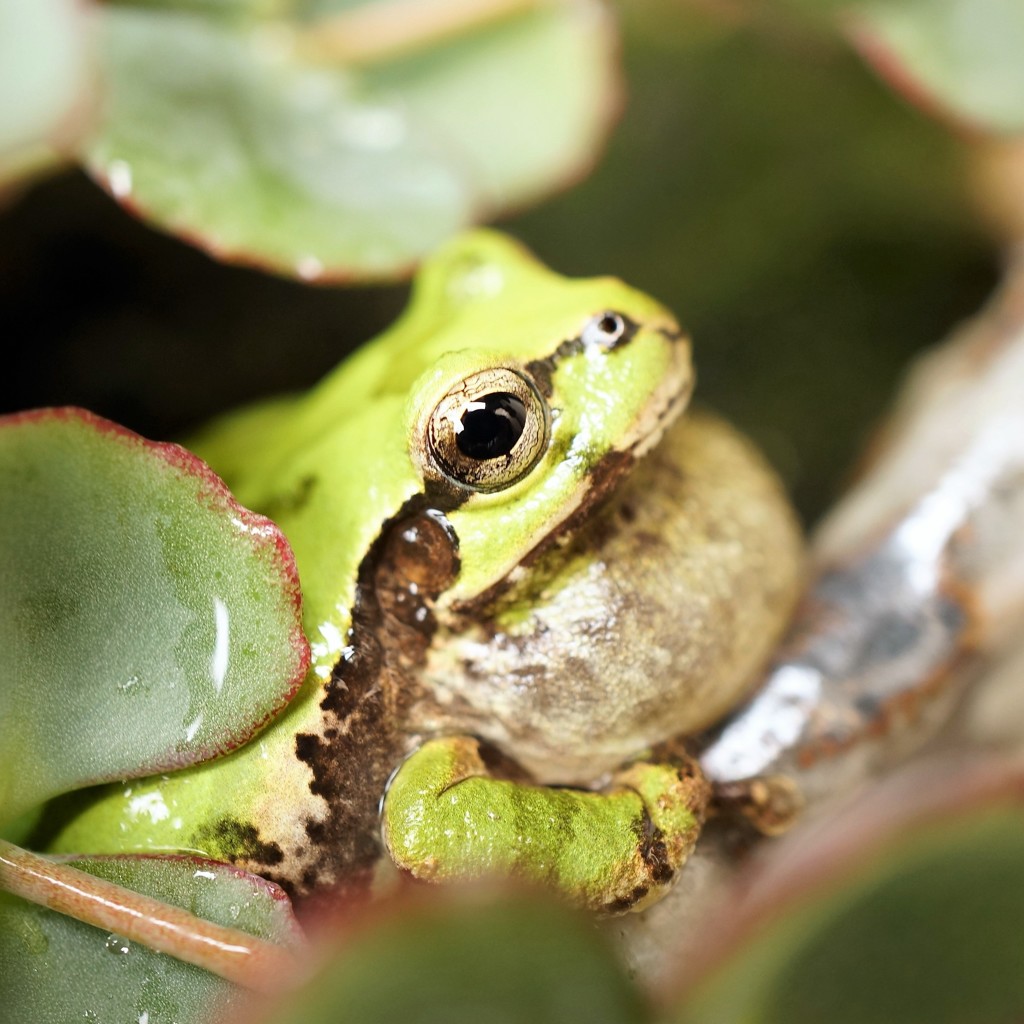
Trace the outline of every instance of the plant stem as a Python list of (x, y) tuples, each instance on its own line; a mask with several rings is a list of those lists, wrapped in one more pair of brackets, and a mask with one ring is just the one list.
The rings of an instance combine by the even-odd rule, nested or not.
[(561, 5), (566, 0), (378, 0), (374, 2), (323, 19), (299, 34), (297, 48), (306, 58), (349, 64), (367, 65), (410, 54), (479, 29), (495, 22), (545, 6)]
[(182, 909), (135, 892), (62, 863), (55, 862), (0, 839), (0, 887), (20, 897), (200, 967), (240, 985), (263, 991), (277, 991), (300, 977), (297, 960), (289, 950), (234, 929), (213, 924)]

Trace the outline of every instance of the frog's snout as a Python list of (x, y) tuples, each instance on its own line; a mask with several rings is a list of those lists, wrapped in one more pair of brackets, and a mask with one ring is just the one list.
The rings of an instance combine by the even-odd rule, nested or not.
[(652, 385), (648, 400), (638, 419), (629, 448), (636, 457), (642, 456), (660, 440), (666, 430), (685, 410), (693, 393), (695, 382), (695, 372), (692, 364), (690, 335), (671, 317), (667, 317), (644, 324), (638, 335), (657, 338), (656, 348), (660, 350), (661, 371)]

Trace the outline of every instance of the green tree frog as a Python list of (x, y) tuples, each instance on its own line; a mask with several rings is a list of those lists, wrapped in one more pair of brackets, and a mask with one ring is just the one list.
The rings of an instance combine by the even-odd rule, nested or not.
[(460, 878), (497, 870), (553, 883), (586, 906), (613, 911), (643, 905), (665, 890), (693, 848), (707, 808), (710, 786), (673, 738), (709, 726), (740, 699), (775, 642), (793, 604), (800, 566), (800, 537), (781, 489), (758, 455), (726, 425), (708, 417), (680, 417), (693, 387), (689, 341), (666, 308), (615, 279), (564, 279), (497, 232), (476, 231), (449, 243), (421, 268), (409, 308), (394, 327), (350, 358), (309, 394), (258, 406), (218, 421), (193, 445), (247, 505), (276, 519), (293, 545), (303, 587), (304, 623), (314, 651), (311, 673), (294, 702), (251, 743), (223, 758), (172, 774), (80, 794), (52, 830), (50, 850), (102, 853), (186, 851), (233, 862), (279, 881), (297, 898), (328, 887), (364, 891), (398, 867), (422, 879)]

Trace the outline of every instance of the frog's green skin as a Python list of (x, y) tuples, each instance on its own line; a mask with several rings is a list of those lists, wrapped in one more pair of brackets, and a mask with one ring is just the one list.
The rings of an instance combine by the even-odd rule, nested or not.
[[(579, 904), (607, 911), (637, 909), (659, 896), (691, 852), (699, 834), (709, 789), (693, 762), (654, 764), (639, 762), (615, 774), (609, 787), (601, 793), (566, 789), (549, 789), (490, 778), (474, 739), (453, 737), (427, 742), (393, 779), (384, 807), (383, 823), (386, 842), (396, 862), (423, 880), (446, 881), (478, 877), (492, 870), (510, 874), (526, 870), (530, 877), (572, 895)], [(645, 831), (638, 843), (638, 826)]]
[[(217, 423), (195, 446), (245, 504), (274, 517), (290, 539), (299, 567), (314, 665), (300, 694), (260, 737), (232, 755), (179, 773), (103, 789), (87, 799), (54, 835), (55, 851), (192, 851), (241, 864), (304, 894), (325, 886), (365, 887), (382, 859), (379, 801), (396, 766), (403, 765), (384, 809), (388, 843), (400, 864), (420, 877), (449, 877), (495, 866), (558, 882), (587, 905), (623, 908), (665, 885), (693, 847), (708, 793), (683, 760), (674, 767), (635, 766), (605, 795), (586, 794), (493, 780), (477, 757), (475, 742), (452, 733), (472, 731), (517, 758), (516, 743), (529, 739), (526, 762), (536, 778), (552, 781), (592, 780), (651, 742), (706, 721), (736, 699), (789, 609), (797, 558), (791, 521), (781, 499), (758, 552), (782, 539), (784, 572), (754, 572), (759, 639), (741, 667), (706, 676), (709, 630), (705, 615), (682, 659), (711, 681), (715, 696), (703, 707), (664, 715), (629, 688), (595, 702), (594, 721), (609, 720), (587, 776), (587, 741), (577, 724), (561, 737), (558, 713), (537, 712), (523, 729), (501, 718), (521, 713), (511, 695), (517, 671), (505, 658), (490, 716), (481, 711), (480, 680), (490, 664), (480, 640), (574, 631), (582, 564), (590, 557), (570, 543), (599, 519), (598, 501), (616, 489), (684, 407), (692, 386), (688, 343), (666, 309), (614, 279), (566, 280), (543, 267), (514, 243), (494, 233), (475, 231), (441, 250), (418, 275), (410, 308), (393, 328), (352, 357), (307, 396), (264, 405)], [(478, 396), (513, 389), (535, 413), (509, 457), (454, 461), (445, 423), (465, 412), (464, 382), (482, 379)], [(568, 664), (554, 656), (533, 680), (538, 708), (559, 688), (558, 708), (589, 700)], [(619, 639), (607, 673), (612, 680), (631, 661), (628, 637)], [(452, 805), (464, 809), (465, 842), (450, 843)], [(726, 585), (720, 602), (704, 602), (715, 617), (734, 597)], [(472, 488), (455, 478), (486, 469)], [(547, 607), (551, 622), (537, 622), (533, 611)], [(656, 685), (675, 690), (671, 672)]]

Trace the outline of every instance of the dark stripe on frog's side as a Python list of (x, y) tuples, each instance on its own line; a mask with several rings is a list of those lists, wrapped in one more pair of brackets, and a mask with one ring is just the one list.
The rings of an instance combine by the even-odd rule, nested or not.
[(436, 627), (431, 604), (456, 579), (459, 570), (458, 541), (444, 514), (466, 497), (436, 492), (415, 496), (386, 524), (360, 565), (349, 641), (352, 654), (337, 664), (321, 701), (324, 725), (323, 736), (307, 733), (296, 735), (296, 756), (313, 770), (312, 793), (327, 801), (327, 816), (321, 821), (307, 821), (305, 826), (313, 856), (304, 857), (301, 878), (289, 877), (287, 863), (277, 869), (278, 879), (298, 897), (328, 885), (353, 893), (364, 891), (383, 852), (378, 824), (379, 804), (390, 776), (409, 750), (410, 738), (399, 729), (414, 692), (416, 670), (424, 660)]
[[(295, 737), (295, 754), (312, 772), (311, 792), (325, 801), (328, 811), (322, 820), (307, 820), (304, 827), (309, 840), (296, 865), (275, 865), (273, 878), (300, 897), (327, 885), (355, 893), (365, 889), (383, 853), (379, 827), (379, 805), (388, 780), (415, 741), (400, 727), (418, 690), (416, 676), (425, 659), (437, 626), (431, 605), (458, 576), (458, 540), (444, 516), (470, 498), (473, 493), (441, 479), (411, 499), (386, 523), (360, 564), (349, 638), (350, 654), (336, 665), (321, 700), (323, 734), (301, 733)], [(552, 371), (562, 359), (582, 349), (580, 338), (561, 343), (551, 357), (530, 366), (539, 387), (550, 392)], [(399, 543), (404, 533), (418, 525), (434, 532), (433, 541), (419, 549)], [(304, 481), (295, 500), (306, 497), (315, 484)]]

